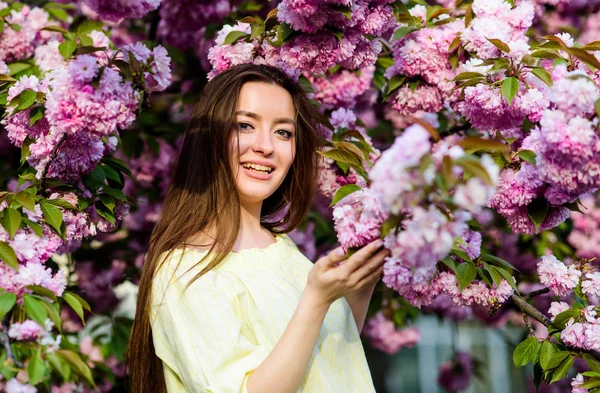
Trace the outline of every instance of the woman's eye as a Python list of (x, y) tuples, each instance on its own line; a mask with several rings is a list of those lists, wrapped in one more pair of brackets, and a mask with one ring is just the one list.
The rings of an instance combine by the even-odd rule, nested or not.
[(287, 139), (290, 139), (293, 135), (294, 134), (290, 131), (282, 129), (283, 130), (279, 130), (276, 132), (281, 132), (285, 133), (281, 135), (285, 135)]
[(238, 128), (241, 130), (247, 130), (252, 128), (252, 125), (251, 125), (247, 123), (239, 122), (238, 124)]

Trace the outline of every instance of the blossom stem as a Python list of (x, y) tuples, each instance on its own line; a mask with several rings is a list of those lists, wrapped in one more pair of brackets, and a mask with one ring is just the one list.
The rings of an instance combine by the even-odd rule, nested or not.
[(23, 367), (22, 363), (17, 360), (14, 356), (12, 351), (10, 339), (8, 335), (9, 326), (9, 322), (11, 317), (11, 313), (7, 313), (2, 319), (2, 325), (3, 329), (0, 332), (0, 340), (5, 348), (7, 358), (11, 360), (16, 367), (21, 368)]
[(43, 171), (42, 176), (41, 188), (44, 193), (46, 192), (46, 186), (47, 174), (50, 166), (56, 157), (58, 153), (58, 151), (61, 145), (65, 142), (67, 138), (67, 134), (65, 133), (64, 133), (61, 138), (53, 149), (51, 156), (49, 160), (46, 164)]

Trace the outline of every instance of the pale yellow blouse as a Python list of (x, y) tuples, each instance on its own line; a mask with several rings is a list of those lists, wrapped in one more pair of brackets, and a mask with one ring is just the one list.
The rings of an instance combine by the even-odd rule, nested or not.
[[(167, 391), (171, 393), (245, 393), (248, 376), (263, 362), (281, 337), (297, 306), (306, 283), (308, 273), (313, 265), (299, 250), (288, 235), (276, 235), (276, 242), (263, 249), (255, 248), (232, 252), (217, 266), (197, 280), (184, 292), (184, 287), (207, 262), (185, 274), (207, 251), (190, 249), (175, 251), (159, 271), (153, 283), (153, 297), (151, 313), (153, 340), (157, 356), (163, 361)], [(348, 303), (343, 297), (332, 304), (324, 320), (305, 375), (297, 392), (310, 393), (375, 393), (359, 334)], [(175, 278), (166, 286), (174, 272)], [(182, 256), (181, 265), (175, 269)]]

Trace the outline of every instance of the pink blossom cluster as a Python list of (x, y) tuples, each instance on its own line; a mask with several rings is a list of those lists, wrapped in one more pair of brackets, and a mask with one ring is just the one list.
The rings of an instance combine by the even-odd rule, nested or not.
[(323, 108), (327, 109), (338, 108), (347, 108), (351, 109), (356, 106), (358, 98), (370, 89), (373, 78), (375, 67), (370, 66), (356, 71), (342, 70), (330, 76), (328, 75), (319, 76), (309, 75), (308, 78), (311, 82), (315, 91), (313, 98), (321, 103)]
[(587, 393), (590, 391), (586, 388), (581, 387), (585, 381), (583, 375), (578, 373), (576, 377), (572, 379), (571, 383), (572, 389), (571, 393)]
[(16, 322), (11, 324), (9, 328), (8, 333), (9, 337), (15, 340), (24, 341), (33, 341), (44, 338), (49, 336), (53, 326), (54, 326), (53, 322), (47, 318), (43, 327), (35, 321), (29, 319), (22, 322)]
[(586, 309), (582, 314), (583, 319), (582, 322), (576, 321), (573, 317), (568, 321), (565, 327), (561, 332), (561, 339), (566, 345), (587, 350), (597, 351), (600, 350), (600, 320), (596, 316), (596, 312), (590, 305), (590, 309)]
[[(271, 43), (278, 38), (271, 36), (264, 39), (255, 38), (252, 42), (240, 41), (234, 44), (223, 45), (225, 39), (231, 31), (241, 31), (250, 34), (250, 24), (239, 22), (234, 26), (226, 25), (217, 33), (215, 44), (208, 52), (208, 57), (213, 69), (208, 75), (209, 80), (231, 66), (247, 63), (266, 64), (280, 68), (296, 80), (301, 73), (322, 74), (336, 65), (350, 70), (367, 68), (373, 65), (382, 49), (382, 44), (378, 38), (393, 24), (394, 18), (391, 6), (384, 1), (374, 2), (363, 1), (338, 3), (334, 5), (345, 7), (352, 5), (350, 19), (328, 2), (319, 2), (312, 0), (289, 1), (285, 0), (278, 4), (278, 17), (280, 21), (289, 23), (293, 28), (303, 32), (279, 48)], [(330, 25), (342, 32), (341, 40), (329, 29)], [(326, 8), (331, 11), (322, 12), (321, 8)]]
[(582, 273), (575, 265), (566, 265), (562, 262), (552, 255), (542, 256), (537, 266), (537, 271), (541, 283), (547, 286), (551, 291), (560, 296), (565, 296), (570, 294), (579, 283)]
[[(551, 205), (545, 218), (538, 229), (528, 215), (527, 206), (536, 199), (546, 197), (552, 191), (540, 180), (539, 175), (538, 168), (524, 161), (518, 171), (511, 168), (505, 168), (500, 174), (499, 182), (497, 190), (489, 204), (490, 207), (496, 210), (505, 217), (512, 230), (518, 233), (524, 233), (531, 234), (550, 229), (565, 221), (569, 216), (569, 210), (560, 204)], [(523, 146), (528, 147), (525, 140)]]
[[(363, 0), (347, 1), (284, 0), (278, 4), (278, 21), (287, 23), (295, 30), (304, 32), (282, 47), (282, 58), (290, 67), (311, 73), (320, 74), (337, 64), (347, 69), (363, 68), (374, 64), (381, 49), (382, 45), (378, 38), (388, 31), (396, 23), (390, 1), (367, 1)], [(341, 41), (334, 35), (331, 29), (341, 32), (342, 36)], [(344, 15), (338, 7), (348, 7), (349, 15)], [(366, 36), (375, 37), (370, 39)]]
[(508, 44), (511, 50), (507, 55), (520, 60), (529, 50), (528, 40), (525, 34), (532, 24), (534, 16), (534, 5), (529, 1), (519, 2), (514, 8), (507, 2), (496, 0), (474, 0), (472, 7), (475, 17), (467, 28), (461, 32), (461, 40), (466, 50), (475, 54), (481, 59), (487, 59), (493, 57), (498, 57), (502, 52), (487, 39), (498, 39)]
[(586, 195), (580, 199), (582, 205), (584, 206), (583, 213), (572, 211), (571, 216), (573, 228), (568, 237), (568, 242), (575, 248), (576, 253), (579, 257), (588, 258), (600, 257), (600, 204), (597, 197), (590, 195)]
[(439, 211), (436, 206), (430, 205), (427, 210), (417, 205), (409, 210), (409, 218), (402, 221), (401, 229), (397, 231), (391, 231), (384, 239), (386, 248), (390, 250), (393, 257), (402, 261), (409, 267), (422, 267), (427, 268), (434, 267), (438, 261), (448, 254), (454, 243), (454, 238), (461, 236), (468, 227), (467, 222), (471, 217), (470, 213), (458, 210), (454, 212), (454, 220), (450, 221), (446, 215)]
[[(415, 31), (392, 43), (394, 64), (386, 70), (385, 76), (389, 79), (398, 74), (418, 80), (416, 89), (405, 84), (395, 93), (391, 102), (392, 108), (402, 114), (407, 115), (418, 111), (437, 112), (443, 108), (444, 100), (451, 97), (454, 84), (451, 80), (456, 76), (450, 64), (448, 48), (459, 32), (464, 29), (464, 23), (460, 21), (455, 21), (433, 28), (425, 28)], [(410, 10), (416, 16), (424, 15), (425, 6), (417, 5)]]
[(119, 22), (123, 19), (136, 18), (142, 18), (145, 14), (158, 8), (162, 0), (84, 0), (85, 5), (96, 14), (99, 19), (111, 22)]
[(144, 72), (144, 77), (145, 81), (144, 88), (147, 93), (162, 91), (166, 89), (171, 84), (171, 77), (170, 58), (165, 48), (161, 46), (157, 46), (151, 50), (147, 48), (144, 44), (138, 42), (126, 45), (122, 48), (125, 58), (127, 58), (127, 53), (132, 53), (137, 60), (149, 68), (149, 71)]
[(380, 234), (380, 228), (387, 215), (383, 212), (378, 198), (370, 189), (361, 189), (350, 194), (339, 201), (335, 206), (333, 212), (335, 227), (339, 241), (344, 248), (354, 248), (362, 246), (378, 238)]
[[(464, 98), (455, 104), (456, 109), (461, 115), (465, 116), (476, 129), (482, 132), (488, 132), (492, 134), (499, 130), (505, 138), (519, 138), (523, 136), (523, 132), (521, 128), (523, 121), (527, 118), (533, 122), (538, 121), (541, 117), (542, 113), (550, 103), (541, 90), (529, 84), (521, 83), (517, 94), (510, 105), (502, 94), (500, 87), (495, 87), (482, 83), (473, 86), (469, 86), (464, 89)], [(484, 70), (475, 68), (475, 70), (464, 72), (480, 72)]]
[(19, 296), (32, 291), (24, 287), (28, 285), (39, 285), (52, 291), (57, 296), (61, 296), (65, 289), (66, 285), (66, 278), (61, 270), (53, 274), (50, 268), (45, 267), (42, 263), (30, 262), (25, 265), (19, 265), (18, 273), (5, 263), (0, 264), (0, 287), (9, 292), (15, 293)]
[[(163, 0), (160, 9), (160, 21), (158, 25), (157, 34), (165, 44), (173, 45), (183, 50), (193, 48), (195, 43), (202, 41), (206, 42), (204, 35), (204, 28), (211, 23), (218, 23), (233, 10), (228, 0), (217, 0), (209, 2), (200, 2), (196, 0)], [(185, 18), (180, 17), (185, 14)]]
[(170, 180), (169, 176), (176, 152), (174, 148), (163, 139), (157, 139), (157, 150), (155, 153), (146, 142), (142, 153), (138, 156), (134, 156), (127, 160), (128, 166), (132, 172), (133, 178), (138, 186), (144, 188), (151, 188), (157, 180), (160, 185), (161, 194), (166, 193)]
[(482, 281), (476, 280), (461, 291), (455, 275), (448, 272), (436, 273), (436, 267), (424, 267), (410, 268), (408, 263), (392, 256), (387, 258), (384, 266), (383, 281), (386, 286), (397, 291), (406, 300), (415, 307), (430, 306), (438, 296), (448, 296), (456, 306), (469, 306), (477, 304), (485, 307), (504, 302), (514, 293), (513, 289), (505, 279), (499, 285), (493, 284), (491, 288)]
[[(6, 393), (37, 393), (37, 388), (34, 386), (25, 383), (21, 384), (17, 378), (12, 378), (6, 382), (5, 386), (4, 386)], [(1, 388), (1, 383), (0, 386)]]
[(471, 383), (471, 380), (475, 370), (475, 363), (470, 354), (466, 352), (461, 351), (456, 353), (451, 360), (440, 365), (438, 377), (438, 384), (448, 393), (458, 393), (467, 389)]
[[(40, 30), (49, 25), (53, 24), (49, 19), (48, 13), (41, 8), (24, 5), (19, 11), (11, 10), (9, 15), (6, 17), (3, 31), (0, 34), (0, 61), (8, 63), (18, 60), (24, 60), (28, 58), (33, 54), (35, 47), (42, 44), (55, 35), (54, 33)], [(9, 4), (5, 2), (0, 2), (0, 10), (7, 8)], [(16, 25), (20, 27), (19, 31), (12, 28), (9, 24)]]
[[(116, 67), (105, 68), (108, 56), (101, 51), (94, 55), (79, 55), (61, 68), (54, 69), (40, 82), (36, 76), (23, 77), (9, 89), (8, 102), (27, 89), (42, 94), (46, 97), (43, 106), (34, 104), (31, 108), (4, 119), (2, 123), (6, 125), (9, 137), (15, 145), (21, 146), (27, 136), (34, 141), (29, 145), (30, 154), (26, 159), (37, 171), (38, 179), (47, 171), (47, 176), (69, 183), (75, 183), (85, 174), (92, 170), (104, 155), (116, 150), (118, 131), (128, 128), (135, 118), (141, 94), (130, 82), (123, 79)], [(161, 91), (167, 87), (171, 79), (170, 62), (165, 49), (159, 46), (151, 51), (140, 43), (124, 47), (125, 52), (130, 51), (148, 69), (145, 73), (145, 88), (147, 92)], [(94, 45), (108, 46), (108, 39), (102, 32), (91, 32)], [(44, 116), (30, 128), (30, 118), (32, 111), (42, 109)], [(47, 54), (38, 54), (40, 59), (46, 60), (53, 49), (49, 46)], [(56, 149), (55, 157), (51, 158)]]
[(392, 320), (386, 317), (382, 311), (380, 311), (366, 322), (364, 327), (362, 333), (371, 346), (389, 354), (394, 354), (404, 347), (412, 347), (417, 344), (420, 339), (420, 331), (414, 327), (409, 327), (401, 329), (397, 328)]
[(420, 125), (413, 125), (405, 130), (402, 135), (396, 138), (392, 146), (384, 151), (371, 170), (369, 176), (372, 181), (371, 189), (378, 194), (382, 202), (383, 207), (386, 212), (397, 214), (403, 209), (407, 209), (418, 203), (423, 197), (422, 188), (426, 183), (419, 171), (418, 165), (422, 157), (430, 152), (431, 146), (429, 133)]

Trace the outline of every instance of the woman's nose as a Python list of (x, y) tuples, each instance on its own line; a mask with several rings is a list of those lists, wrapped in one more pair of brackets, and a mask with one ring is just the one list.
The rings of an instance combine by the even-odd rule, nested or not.
[(264, 155), (269, 155), (273, 150), (273, 144), (271, 140), (271, 135), (269, 130), (261, 129), (255, 135), (255, 139), (254, 139), (252, 147), (255, 152), (260, 152)]

